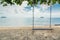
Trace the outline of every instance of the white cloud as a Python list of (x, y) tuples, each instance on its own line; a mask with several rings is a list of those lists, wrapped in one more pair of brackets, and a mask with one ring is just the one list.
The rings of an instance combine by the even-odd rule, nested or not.
[(47, 4), (41, 4), (40, 7), (41, 7), (43, 11), (49, 8), (50, 6)]
[[(0, 13), (5, 13), (1, 15), (4, 15), (9, 17), (32, 17), (33, 15), (32, 14), (33, 14), (33, 10), (32, 9), (30, 11), (26, 11), (24, 9), (27, 6), (28, 2), (27, 1), (24, 1), (21, 6), (13, 5), (11, 6), (9, 5), (10, 6), (2, 7), (2, 6), (0, 6), (0, 11), (2, 11), (2, 12), (0, 12)], [(41, 7), (43, 9), (43, 11), (40, 11), (40, 9), (35, 7), (35, 9), (34, 9), (34, 15), (35, 17), (41, 17), (42, 15), (43, 17), (49, 17), (50, 14), (49, 13), (48, 11), (45, 10), (50, 6), (46, 5), (43, 4), (43, 5), (41, 5)], [(52, 13), (53, 17), (60, 17), (60, 13), (58, 12), (58, 13), (55, 12), (55, 13), (54, 12)], [(44, 9), (46, 12), (44, 12)], [(43, 6), (44, 5), (44, 6)], [(32, 7), (31, 7), (32, 8)]]
[(28, 2), (27, 1), (23, 1), (25, 2), (22, 2), (21, 7), (23, 7), (23, 8), (27, 6)]

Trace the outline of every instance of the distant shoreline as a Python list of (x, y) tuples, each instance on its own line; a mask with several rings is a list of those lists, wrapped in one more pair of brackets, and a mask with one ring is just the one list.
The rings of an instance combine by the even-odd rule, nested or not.
[[(12, 27), (14, 26), (10, 27), (11, 26), (8, 27), (4, 26), (6, 27), (1, 27), (0, 25), (0, 30), (4, 30), (15, 29), (30, 29), (30, 31), (33, 27), (32, 26), (30, 27), (27, 26), (23, 27)], [(36, 26), (33, 28), (50, 28), (49, 26)], [(51, 26), (51, 28), (55, 28), (60, 28), (60, 26)]]

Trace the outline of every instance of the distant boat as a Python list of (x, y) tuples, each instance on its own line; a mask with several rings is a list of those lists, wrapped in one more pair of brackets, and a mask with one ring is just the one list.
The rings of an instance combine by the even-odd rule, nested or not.
[(4, 16), (0, 17), (3, 18), (7, 18)]
[(60, 24), (55, 24), (55, 26), (60, 26)]
[(39, 18), (43, 18), (45, 17), (41, 17)]

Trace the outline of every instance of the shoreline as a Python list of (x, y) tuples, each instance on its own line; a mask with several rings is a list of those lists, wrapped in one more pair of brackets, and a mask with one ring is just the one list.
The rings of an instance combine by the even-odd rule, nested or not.
[[(19, 27), (15, 26), (17, 27), (9, 26), (0, 26), (0, 30), (4, 30), (15, 29), (28, 29), (32, 30), (33, 26), (17, 26)], [(50, 26), (36, 26), (33, 28), (50, 28)], [(52, 29), (56, 28), (60, 28), (60, 26), (51, 26)]]

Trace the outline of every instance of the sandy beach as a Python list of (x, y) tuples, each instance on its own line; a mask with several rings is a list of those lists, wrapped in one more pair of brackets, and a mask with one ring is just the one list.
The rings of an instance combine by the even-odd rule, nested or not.
[(0, 31), (0, 40), (60, 40), (60, 26), (52, 26), (52, 29), (54, 30), (32, 30), (32, 27), (28, 27), (16, 28), (10, 28), (12, 27), (8, 28), (3, 28), (5, 27), (2, 28), (1, 26)]

